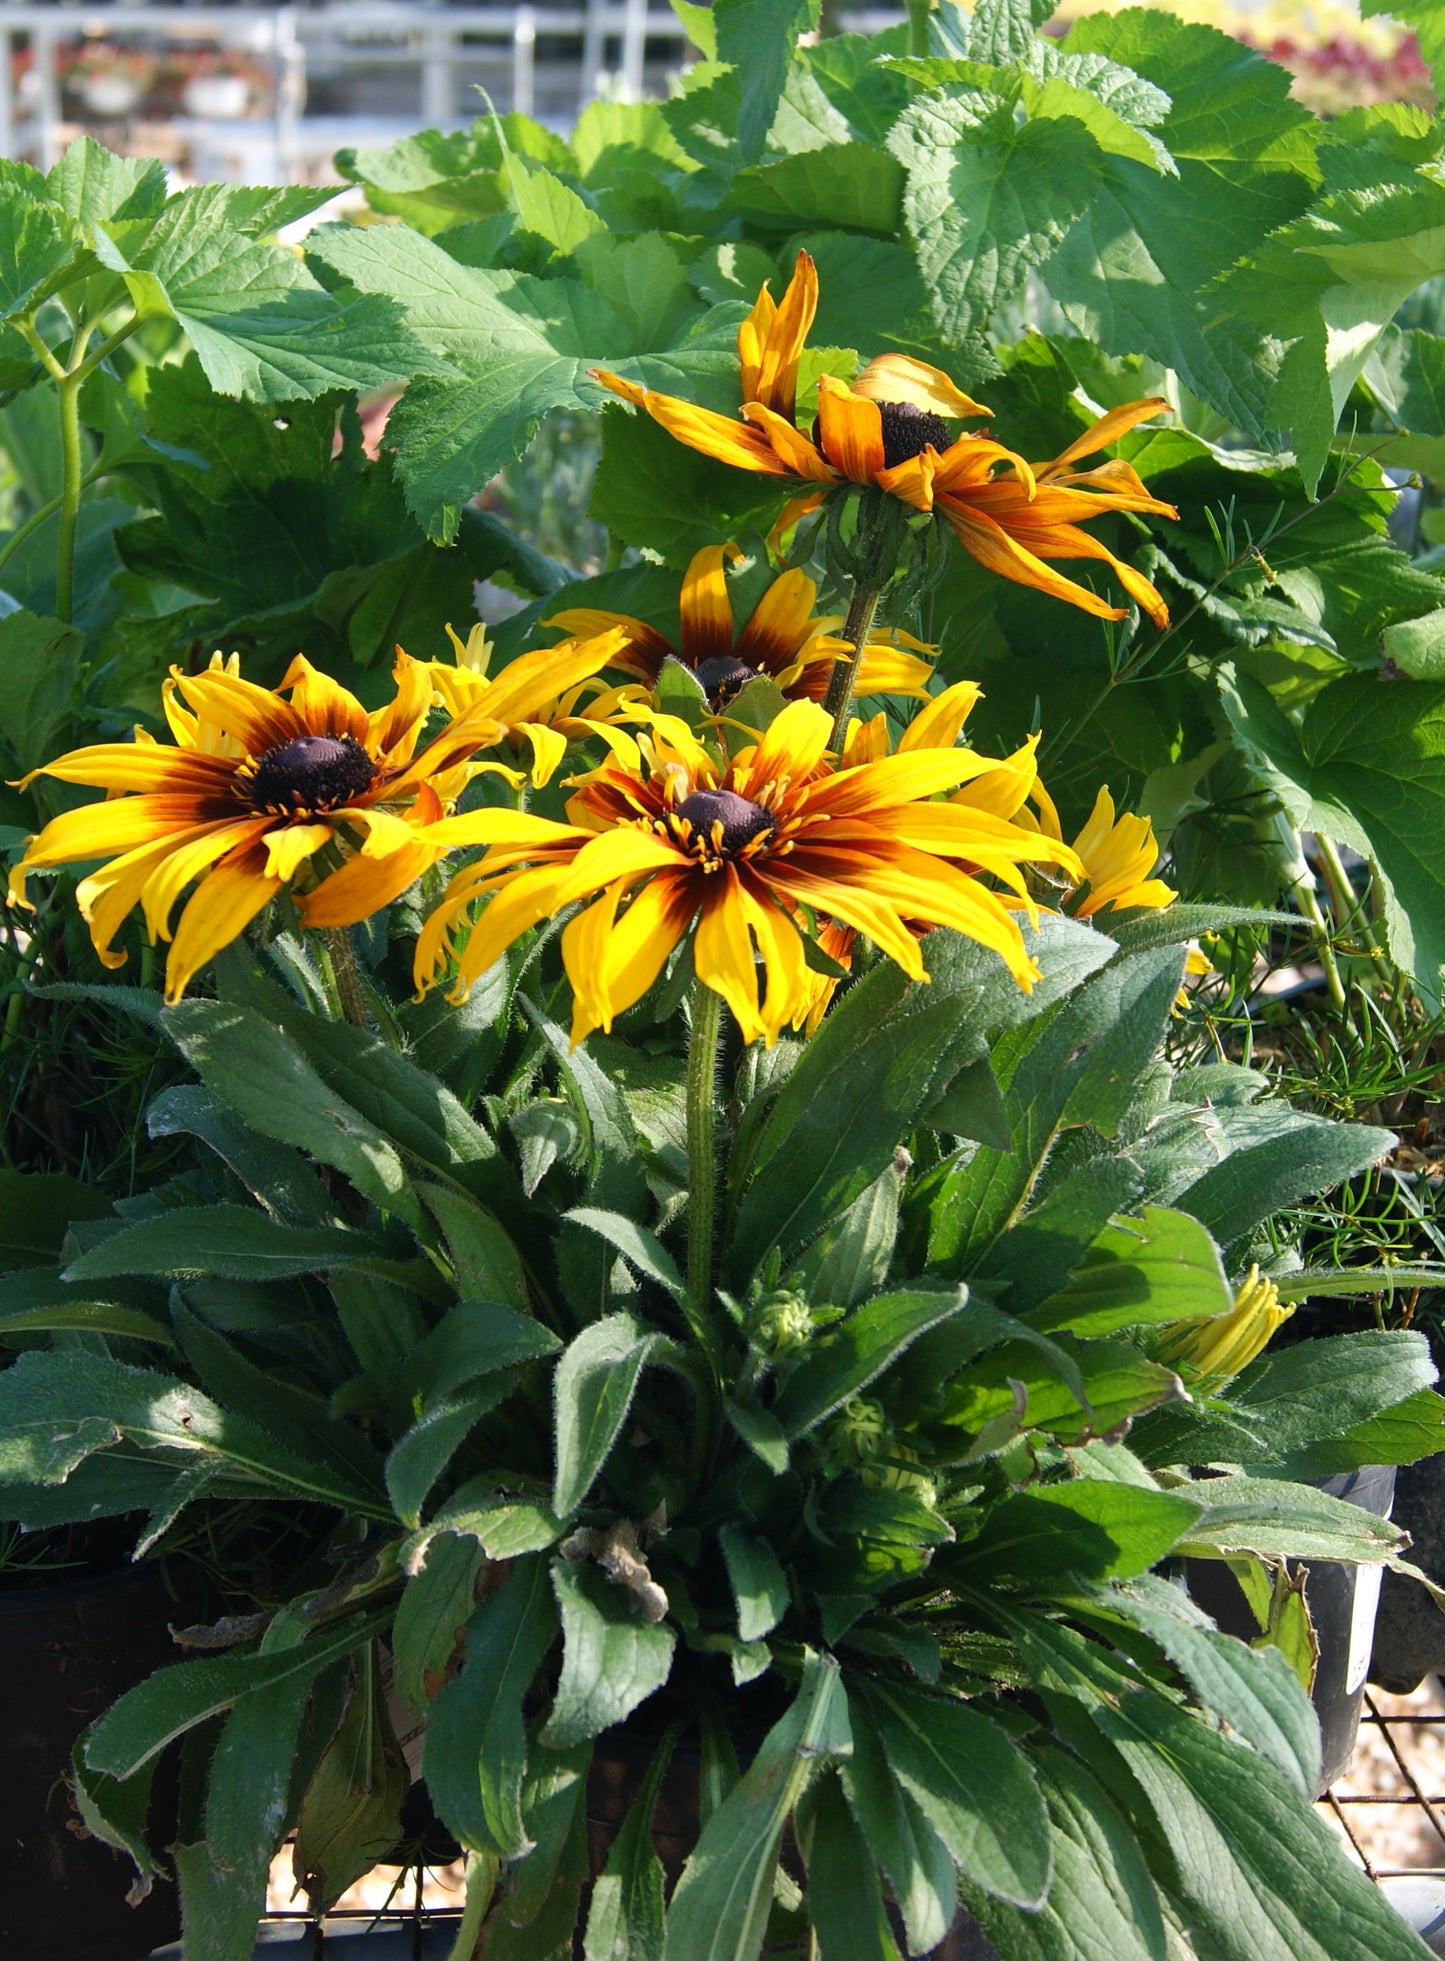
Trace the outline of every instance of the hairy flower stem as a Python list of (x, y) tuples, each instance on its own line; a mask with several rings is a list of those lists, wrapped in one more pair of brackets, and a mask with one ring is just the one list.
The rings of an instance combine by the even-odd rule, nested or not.
[(850, 657), (834, 662), (823, 706), (833, 718), (831, 745), (841, 762), (858, 671), (880, 598), (880, 589), (855, 583), (841, 637), (851, 649)]
[(1311, 925), (1315, 951), (1323, 970), (1330, 999), (1337, 1009), (1343, 1010), (1347, 1001), (1330, 938), (1330, 926), (1323, 913), (1315, 889), (1313, 876), (1307, 869), (1291, 888), (1292, 895)]
[(928, 23), (933, 7), (933, 0), (907, 0), (908, 26), (908, 54), (914, 57), (927, 57), (929, 53)]
[(343, 1017), (355, 1027), (371, 1032), (371, 1020), (368, 1013), (355, 956), (347, 930), (339, 927), (322, 928), (322, 939), (335, 983), (337, 996)]
[(705, 1319), (711, 1298), (717, 1174), (716, 1155), (716, 1085), (722, 1002), (720, 996), (699, 980), (694, 982), (691, 1004), (691, 1030), (687, 1056), (686, 1100), (689, 1177), (688, 1231), (688, 1288), (698, 1313)]
[(72, 620), (75, 541), (84, 471), (79, 412), (81, 381), (78, 376), (68, 375), (58, 386), (62, 468), (62, 487), (60, 495), (56, 577), (56, 617), (67, 626)]

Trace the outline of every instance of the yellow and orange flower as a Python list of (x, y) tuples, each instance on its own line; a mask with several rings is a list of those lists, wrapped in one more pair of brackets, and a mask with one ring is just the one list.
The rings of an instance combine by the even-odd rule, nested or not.
[[(1090, 817), (1072, 843), (1083, 866), (1086, 882), (1067, 902), (1067, 909), (1074, 917), (1089, 918), (1102, 910), (1163, 909), (1175, 903), (1177, 892), (1152, 875), (1161, 856), (1149, 819), (1125, 812), (1117, 814), (1107, 787), (1100, 788)], [(1039, 811), (1040, 827), (1045, 835), (1062, 841), (1062, 831), (1056, 808), (1041, 784), (1036, 783), (1029, 795)]]
[[(976, 683), (964, 680), (931, 697), (903, 731), (894, 750), (885, 714), (850, 723), (845, 748), (845, 762), (852, 767), (879, 760), (893, 753), (906, 754), (941, 748), (965, 759), (969, 775), (948, 798), (953, 805), (978, 813), (980, 819), (1011, 823), (1037, 788), (1036, 751), (1039, 737), (1033, 735), (1009, 757), (992, 758), (971, 750), (954, 750), (969, 715), (983, 694)], [(810, 1036), (815, 1031), (839, 983), (837, 977), (812, 970), (794, 1025)], [(851, 970), (855, 933), (847, 926), (829, 919), (817, 934), (818, 944), (836, 965)], [(1060, 856), (1051, 862), (1061, 866), (1072, 876), (1082, 876), (1082, 867), (1070, 848), (1060, 843)], [(911, 922), (916, 934), (928, 930), (922, 923)], [(1019, 906), (1017, 896), (1007, 902)]]
[(989, 570), (1106, 618), (1123, 618), (1126, 611), (1051, 569), (1048, 561), (1090, 558), (1109, 563), (1128, 594), (1160, 627), (1168, 622), (1167, 607), (1152, 584), (1079, 526), (1115, 510), (1177, 517), (1174, 507), (1151, 496), (1129, 464), (1115, 458), (1089, 471), (1071, 467), (1169, 406), (1160, 398), (1141, 399), (1108, 412), (1048, 464), (1035, 465), (982, 433), (951, 435), (948, 423), (989, 414), (939, 370), (910, 356), (886, 354), (869, 361), (851, 387), (826, 373), (818, 379), (818, 416), (811, 436), (797, 426), (797, 380), (800, 357), (817, 308), (817, 269), (802, 251), (781, 304), (774, 304), (766, 285), (738, 333), (742, 421), (654, 391), (602, 369), (588, 371), (604, 388), (643, 409), (678, 441), (737, 468), (814, 487), (788, 505), (776, 528), (781, 531), (840, 487), (873, 486), (924, 512), (937, 512), (950, 526), (964, 549)]
[[(424, 833), (439, 848), (486, 845), (484, 857), (455, 876), (417, 943), (416, 978), (425, 989), (455, 962), (455, 993), (462, 994), (521, 933), (576, 901), (589, 901), (561, 933), (561, 953), (574, 993), (574, 1044), (640, 999), (695, 921), (693, 956), (698, 979), (729, 1002), (745, 1038), (772, 1042), (805, 1006), (810, 989), (803, 942), (819, 915), (861, 931), (915, 979), (927, 978), (912, 922), (948, 926), (997, 951), (1023, 988), (1037, 977), (1012, 912), (982, 874), (1025, 896), (1021, 865), (1041, 860), (1074, 862), (1067, 848), (981, 813), (929, 800), (973, 774), (976, 760), (965, 751), (931, 749), (838, 769), (827, 756), (832, 721), (818, 704), (789, 703), (757, 741), (721, 765), (678, 718), (661, 715), (640, 742), (636, 768), (611, 760), (582, 781), (562, 824), (516, 811), (488, 810), (441, 820)], [(474, 901), (491, 899), (474, 919)]]
[[(616, 649), (616, 638), (509, 668), (490, 693), (417, 749), (434, 694), (430, 666), (398, 653), (394, 701), (373, 713), (299, 655), (276, 691), (242, 680), (235, 657), (195, 676), (173, 669), (162, 695), (174, 747), (138, 733), (135, 741), (85, 746), (32, 773), (109, 791), (109, 798), (63, 813), (32, 838), (10, 881), (10, 902), (26, 905), (26, 879), (35, 870), (98, 859), (110, 861), (81, 881), (76, 896), (102, 963), (117, 968), (126, 958), (111, 945), (127, 914), (141, 905), (152, 944), (167, 939), (166, 999), (176, 1002), (195, 973), (241, 932), (275, 894), (289, 885), (305, 926), (352, 925), (390, 902), (440, 857), (443, 847), (426, 836), (480, 765), (468, 761), (558, 691), (603, 665)], [(192, 883), (196, 886), (171, 934), (174, 909)]]
[[(715, 711), (720, 711), (753, 678), (769, 676), (789, 698), (821, 700), (835, 661), (852, 653), (847, 642), (834, 636), (841, 618), (815, 615), (816, 583), (800, 570), (787, 570), (771, 582), (740, 632), (736, 628), (726, 568), (745, 556), (735, 545), (703, 547), (690, 559), (679, 597), (680, 645), (676, 647), (658, 629), (629, 615), (588, 608), (564, 610), (546, 623), (588, 636), (620, 627), (629, 643), (612, 664), (654, 686), (668, 658), (677, 659), (694, 673)], [(891, 693), (924, 697), (932, 674), (931, 664), (904, 649), (923, 645), (898, 629), (864, 647), (855, 695)]]
[(430, 663), (437, 698), (451, 716), (459, 718), (478, 708), (497, 716), (508, 710), (498, 741), (519, 752), (524, 742), (532, 753), (531, 782), (539, 788), (550, 782), (571, 743), (593, 737), (611, 742), (618, 724), (632, 720), (642, 692), (634, 687), (611, 687), (597, 678), (599, 668), (623, 666), (627, 645), (624, 623), (596, 613), (598, 624), (589, 637), (586, 672), (580, 681), (569, 663), (580, 642), (572, 638), (549, 649), (519, 657), (494, 677), (488, 676), (491, 650), (483, 623), (475, 624), (464, 643), (449, 625), (454, 661)]

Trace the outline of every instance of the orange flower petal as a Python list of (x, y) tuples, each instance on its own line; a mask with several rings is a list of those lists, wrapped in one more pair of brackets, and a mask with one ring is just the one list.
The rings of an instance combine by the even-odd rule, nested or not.
[(1051, 476), (1079, 458), (1096, 453), (1139, 424), (1169, 410), (1170, 404), (1162, 398), (1143, 398), (1117, 407), (1098, 419), (1071, 444), (1057, 456), (1042, 474)]
[(694, 965), (698, 980), (722, 996), (731, 1008), (745, 1042), (751, 1042), (766, 1031), (759, 1013), (757, 976), (748, 921), (736, 867), (729, 863), (706, 879), (698, 925), (693, 944)]
[(816, 583), (799, 569), (786, 570), (767, 587), (739, 637), (734, 650), (738, 659), (761, 673), (777, 674), (797, 659), (811, 638), (816, 624), (812, 614), (816, 599)]
[(759, 402), (744, 403), (743, 415), (762, 432), (777, 467), (774, 473), (830, 484), (839, 481), (839, 477), (814, 444), (788, 421)]
[(296, 900), (304, 927), (340, 927), (357, 923), (391, 903), (435, 863), (441, 852), (420, 836), (415, 841), (379, 859), (357, 854), (319, 883), (312, 891)]
[(826, 373), (818, 378), (818, 407), (820, 444), (824, 456), (854, 482), (870, 485), (885, 466), (881, 412), (876, 404)]
[(788, 501), (784, 506), (768, 535), (767, 544), (769, 552), (775, 560), (782, 556), (783, 540), (802, 518), (820, 507), (825, 500), (826, 492), (819, 491), (806, 494)]
[(788, 286), (769, 326), (761, 350), (755, 388), (744, 387), (744, 401), (755, 400), (792, 422), (795, 418), (797, 373), (800, 355), (815, 316), (818, 298), (818, 280), (814, 263), (807, 251), (800, 251)]
[(733, 467), (779, 477), (797, 474), (784, 465), (772, 445), (742, 423), (672, 397), (658, 394), (599, 369), (588, 371), (590, 378), (612, 392), (641, 407), (676, 439)]
[(1050, 570), (1044, 562), (1017, 542), (999, 523), (959, 502), (940, 500), (940, 508), (965, 550), (989, 571), (1073, 604), (1098, 618), (1119, 619), (1126, 617), (1126, 609), (1112, 606), (1086, 588)]

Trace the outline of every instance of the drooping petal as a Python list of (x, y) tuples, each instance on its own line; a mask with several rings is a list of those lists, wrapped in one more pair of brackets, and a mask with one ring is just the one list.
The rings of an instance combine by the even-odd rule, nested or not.
[(776, 466), (774, 474), (830, 484), (839, 482), (839, 473), (833, 469), (815, 445), (788, 420), (778, 415), (760, 403), (746, 403), (742, 412), (766, 443)]
[(924, 411), (950, 418), (961, 419), (987, 415), (992, 412), (959, 390), (946, 374), (924, 362), (904, 355), (889, 353), (874, 357), (862, 370), (853, 383), (855, 392), (877, 402), (890, 402), (910, 405)]
[(1057, 456), (1040, 474), (1051, 476), (1064, 469), (1075, 460), (1096, 453), (1139, 424), (1169, 410), (1170, 404), (1162, 398), (1146, 398), (1127, 403), (1108, 412), (1097, 420)]
[(12, 874), (11, 889), (23, 895), (23, 878), (30, 870), (107, 857), (167, 837), (175, 838), (195, 828), (196, 812), (192, 799), (159, 794), (134, 796), (84, 805), (54, 817), (28, 845), (24, 856)]
[(122, 855), (98, 872), (79, 882), (76, 893), (78, 910), (89, 927), (94, 948), (103, 965), (110, 969), (124, 966), (127, 956), (111, 950), (114, 937), (141, 897), (145, 884), (156, 868), (174, 852), (174, 840), (167, 838)]
[(760, 1014), (764, 1042), (769, 1048), (804, 1006), (809, 994), (809, 976), (801, 933), (791, 917), (781, 909), (770, 889), (761, 881), (751, 881), (746, 871), (740, 875), (739, 892), (744, 914), (757, 942), (765, 977), (765, 992)]
[(747, 917), (736, 867), (728, 863), (706, 880), (698, 925), (692, 946), (697, 979), (724, 998), (732, 1010), (745, 1042), (754, 1040), (765, 1031), (758, 1007), (757, 975)]
[(543, 787), (548, 784), (565, 757), (568, 746), (568, 737), (554, 728), (536, 722), (521, 722), (513, 725), (513, 732), (526, 738), (531, 745), (533, 756), (531, 780), (535, 787)]
[(881, 413), (876, 403), (857, 393), (831, 375), (822, 374), (818, 382), (818, 410), (820, 446), (825, 458), (853, 482), (870, 485), (885, 466)]
[(1073, 604), (1089, 614), (1106, 619), (1123, 619), (1128, 609), (1112, 606), (1099, 595), (1051, 570), (1048, 565), (1017, 542), (1001, 525), (962, 503), (941, 499), (940, 508), (965, 550), (989, 571)]
[(295, 875), (300, 866), (332, 839), (335, 830), (330, 822), (284, 824), (266, 835), (266, 876), (287, 884)]
[[(459, 999), (522, 933), (560, 909), (557, 893), (570, 868), (565, 862), (521, 873), (497, 891), (478, 917), (458, 961), (458, 981), (453, 997)], [(422, 950), (418, 942), (418, 959)]]
[(614, 1012), (606, 985), (607, 951), (624, 887), (617, 885), (607, 886), (564, 927), (560, 940), (563, 965), (573, 989), (574, 1005), (571, 1044), (574, 1048), (598, 1026), (610, 1032)]
[[(174, 841), (168, 854), (155, 865), (139, 894), (150, 940), (171, 939), (171, 914), (185, 889), (227, 853), (268, 842), (265, 828), (276, 820), (260, 816), (215, 827), (185, 840)], [(268, 864), (267, 876), (278, 876)]]
[(266, 875), (264, 844), (244, 847), (214, 867), (200, 882), (181, 914), (167, 961), (165, 998), (168, 1004), (176, 1004), (194, 975), (237, 937), (281, 887), (281, 881)]
[(785, 504), (769, 533), (767, 541), (768, 549), (775, 559), (781, 556), (783, 540), (802, 518), (819, 508), (825, 500), (827, 492), (817, 491), (792, 499)]
[(690, 865), (658, 874), (637, 890), (612, 933), (606, 952), (606, 991), (610, 1012), (615, 1017), (634, 1005), (651, 986), (695, 916), (705, 876)]
[(779, 478), (798, 473), (785, 466), (769, 441), (745, 424), (675, 398), (641, 388), (604, 370), (591, 369), (588, 375), (602, 386), (645, 409), (674, 439), (732, 466)]
[(736, 545), (706, 546), (692, 556), (684, 576), (679, 603), (682, 649), (685, 660), (695, 668), (708, 659), (726, 657), (733, 652), (733, 613), (727, 586), (726, 565), (743, 557)]
[(401, 895), (435, 863), (440, 853), (422, 839), (414, 837), (412, 842), (379, 860), (357, 853), (307, 893), (295, 899), (304, 926), (315, 928), (348, 926), (370, 917)]

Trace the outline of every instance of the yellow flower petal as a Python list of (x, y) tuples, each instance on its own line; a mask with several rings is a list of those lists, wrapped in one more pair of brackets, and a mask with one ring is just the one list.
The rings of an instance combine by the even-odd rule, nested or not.
[(304, 656), (296, 655), (280, 685), (280, 692), (290, 692), (292, 707), (309, 732), (350, 737), (364, 746), (370, 733), (369, 718), (356, 697), (327, 675), (313, 667)]
[(959, 390), (946, 374), (922, 361), (899, 354), (883, 354), (870, 360), (852, 384), (856, 392), (874, 401), (906, 404), (945, 417), (959, 419), (988, 415), (992, 412)]
[(758, 1008), (757, 974), (737, 870), (729, 864), (707, 880), (692, 952), (698, 980), (725, 998), (734, 1015), (745, 1042), (750, 1042), (765, 1032)]
[(285, 824), (265, 837), (266, 854), (265, 871), (267, 877), (285, 883), (291, 880), (300, 866), (332, 839), (335, 831), (329, 822)]
[(182, 912), (167, 961), (165, 999), (174, 1006), (195, 974), (236, 938), (282, 886), (280, 880), (266, 876), (264, 845), (253, 845), (220, 862), (203, 878)]
[(733, 652), (733, 613), (727, 586), (726, 563), (738, 561), (743, 555), (734, 544), (704, 547), (692, 556), (684, 576), (679, 603), (682, 649), (685, 660), (696, 669), (705, 660), (724, 657)]
[(982, 697), (982, 691), (976, 683), (964, 681), (952, 685), (930, 700), (904, 731), (898, 745), (900, 753), (931, 747), (953, 748), (972, 709)]

